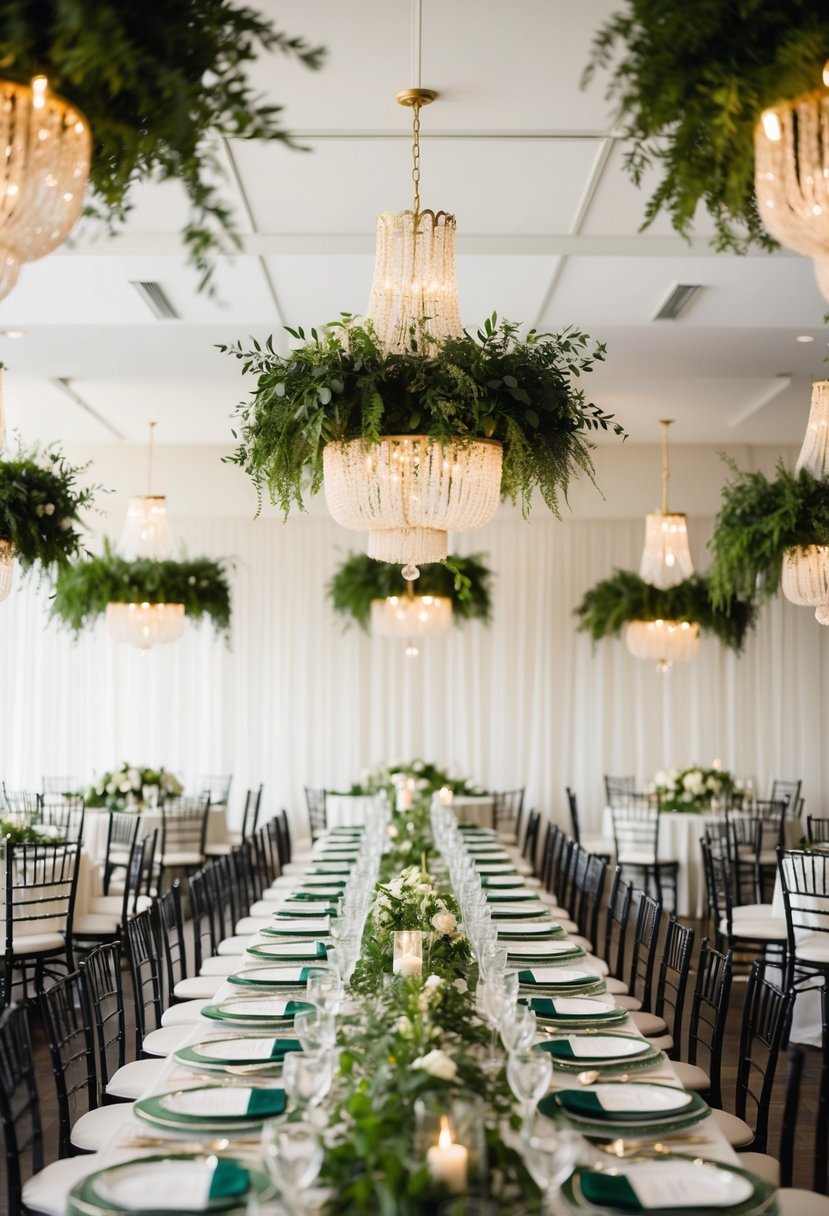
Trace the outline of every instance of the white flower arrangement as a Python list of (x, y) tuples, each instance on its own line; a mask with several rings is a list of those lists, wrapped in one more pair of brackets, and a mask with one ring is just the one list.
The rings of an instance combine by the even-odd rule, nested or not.
[(732, 794), (741, 787), (728, 771), (718, 768), (704, 768), (699, 765), (681, 769), (659, 770), (654, 777), (653, 787), (660, 797), (661, 809), (665, 811), (702, 813), (710, 809), (717, 803), (724, 804)]
[(456, 1079), (458, 1071), (457, 1063), (447, 1053), (439, 1049), (433, 1049), (426, 1054), (413, 1060), (410, 1067), (424, 1071), (431, 1076), (444, 1081), (450, 1082)]
[(147, 801), (162, 802), (168, 798), (177, 797), (183, 793), (183, 785), (174, 774), (163, 769), (154, 770), (146, 767), (130, 765), (125, 762), (117, 771), (105, 773), (90, 787), (84, 792), (85, 803), (91, 807), (106, 807), (110, 809), (122, 809), (126, 807), (138, 809)]
[(455, 943), (463, 939), (457, 919), (427, 875), (418, 866), (410, 866), (401, 871), (397, 878), (383, 885), (378, 886), (373, 908), (373, 921), (377, 933), (386, 933), (407, 929), (429, 929), (435, 938), (446, 938)]

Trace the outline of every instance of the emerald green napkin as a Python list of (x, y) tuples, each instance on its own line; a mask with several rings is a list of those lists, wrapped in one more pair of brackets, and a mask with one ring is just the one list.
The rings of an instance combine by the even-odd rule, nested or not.
[(297, 1013), (316, 1008), (310, 1003), (305, 1001), (289, 1000), (286, 1004), (284, 1014), (280, 1016), (286, 1019), (294, 1017)]
[(584, 1171), (580, 1177), (581, 1192), (588, 1202), (599, 1207), (608, 1207), (624, 1212), (642, 1212), (642, 1206), (626, 1177), (621, 1174), (611, 1174), (595, 1171)]
[(284, 1112), (286, 1105), (286, 1097), (284, 1089), (252, 1089), (247, 1111), (248, 1116), (265, 1119), (277, 1116)]
[(330, 897), (321, 897), (312, 891), (304, 891), (300, 890), (291, 895), (286, 902), (298, 901), (311, 901), (322, 902), (326, 899), (335, 898), (339, 899), (342, 896)]
[(554, 1058), (564, 1060), (572, 1060), (577, 1058), (570, 1045), (566, 1039), (554, 1039), (538, 1044), (539, 1049), (549, 1052)]
[(219, 1158), (213, 1172), (209, 1193), (209, 1200), (235, 1197), (243, 1195), (248, 1191), (250, 1183), (248, 1170), (235, 1161), (223, 1158)]
[(345, 880), (338, 879), (334, 875), (330, 881), (323, 878), (311, 879), (307, 879), (301, 884), (302, 888), (311, 889), (316, 887), (331, 888), (339, 888), (344, 889), (347, 885)]
[(587, 1090), (564, 1090), (559, 1092), (557, 1096), (560, 1104), (567, 1111), (585, 1117), (611, 1120), (630, 1121), (630, 1112), (609, 1111), (604, 1108), (595, 1092)]
[(486, 891), (487, 902), (513, 902), (535, 900), (537, 901), (538, 897), (536, 892), (530, 891), (509, 892), (508, 894), (500, 894), (496, 888), (491, 888)]
[[(493, 875), (489, 877), (483, 877), (481, 885), (485, 888), (491, 888), (506, 891), (510, 891), (523, 886), (523, 880), (517, 873), (514, 877), (506, 873), (505, 875)], [(501, 881), (493, 883), (493, 878), (500, 878)], [(508, 882), (504, 882), (503, 879), (508, 879)], [(509, 897), (514, 899), (514, 896)]]
[[(323, 905), (312, 907), (304, 906), (301, 901), (294, 901), (299, 903), (299, 906), (290, 908), (286, 907), (277, 911), (273, 914), (275, 918), (314, 917), (320, 917), (327, 916), (336, 917), (338, 913), (336, 906)], [(291, 902), (289, 899), (286, 904)]]
[(287, 1053), (303, 1050), (299, 1040), (287, 1038), (283, 1039), (277, 1038), (274, 1042), (271, 1054), (271, 1059), (278, 1061), (282, 1061)]
[(603, 1012), (587, 1015), (558, 1012), (554, 1000), (548, 997), (536, 997), (525, 1001), (536, 1014), (543, 1018), (553, 1018), (563, 1021), (572, 1020), (576, 1022), (583, 1022), (586, 1016), (591, 1020), (599, 1020), (613, 1017), (612, 1011), (608, 1013)]

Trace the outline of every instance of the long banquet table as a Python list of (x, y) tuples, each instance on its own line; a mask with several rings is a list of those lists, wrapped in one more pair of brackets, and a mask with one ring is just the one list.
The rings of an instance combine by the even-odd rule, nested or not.
[[(142, 1157), (150, 1157), (159, 1153), (158, 1143), (174, 1148), (182, 1139), (161, 1129), (149, 1128), (153, 1140), (158, 1141), (143, 1148), (136, 1147), (139, 1138), (147, 1136), (148, 1126), (131, 1116), (114, 1134), (96, 1162), (97, 1168)], [(701, 1138), (687, 1152), (726, 1163), (738, 1164), (737, 1156), (710, 1116), (692, 1130)], [(202, 1085), (206, 1081), (178, 1063), (170, 1056), (166, 1060), (148, 1094), (155, 1095)], [(194, 1022), (182, 1028), (182, 1045), (225, 1037), (229, 1034), (241, 1036), (246, 1032), (231, 1025), (218, 1026), (194, 1011)], [(664, 1058), (655, 1067), (637, 1072), (635, 1079), (645, 1081), (651, 1076), (666, 1078), (668, 1084), (681, 1085), (670, 1061)], [(239, 994), (239, 989), (226, 980), (218, 988), (213, 1004)], [(581, 1085), (575, 1075), (554, 1074), (554, 1086), (572, 1087)], [(304, 989), (279, 991), (280, 997), (304, 997)], [(256, 1146), (245, 1145), (244, 1158), (258, 1159)], [(255, 1208), (259, 1213), (282, 1210), (271, 1204)], [(636, 1033), (630, 1019), (626, 1019), (619, 1029)], [(202, 1138), (189, 1131), (185, 1139), (189, 1145)], [(252, 933), (246, 945), (264, 939), (257, 933)], [(324, 838), (316, 847), (317, 853), (326, 847)], [(595, 1160), (609, 1161), (598, 1152), (594, 1152)], [(232, 1078), (229, 1083), (245, 1085), (245, 1081)], [(598, 969), (586, 966), (590, 970), (599, 975)], [(538, 919), (550, 919), (548, 913)], [(249, 956), (243, 965), (250, 966)], [(681, 1144), (676, 1151), (683, 1152)], [(261, 1030), (252, 1033), (269, 1033)]]

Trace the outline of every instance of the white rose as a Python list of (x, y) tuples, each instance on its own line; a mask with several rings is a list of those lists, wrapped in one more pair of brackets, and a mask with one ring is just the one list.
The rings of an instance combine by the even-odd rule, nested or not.
[(454, 988), (461, 994), (465, 994), (468, 990), (468, 984), (463, 978), (458, 978), (453, 981)]
[(410, 1020), (407, 1016), (403, 1015), (396, 1020), (395, 1029), (398, 1034), (405, 1038), (407, 1038), (411, 1036), (413, 1028)]
[(52, 516), (55, 511), (55, 505), (51, 502), (45, 504), (44, 509), (44, 514), (48, 516)]
[(127, 770), (125, 778), (129, 783), (132, 788), (139, 788), (141, 785), (141, 776), (138, 770), (134, 767)]
[(436, 1078), (446, 1081), (453, 1081), (457, 1075), (457, 1066), (453, 1059), (442, 1050), (435, 1049), (423, 1056), (418, 1058), (412, 1062), (411, 1068), (421, 1070)]
[(403, 840), (399, 846), (399, 851), (405, 853), (410, 853), (413, 847), (413, 842), (410, 840)]
[(390, 839), (395, 839), (398, 835), (398, 828), (393, 824), (388, 826), (387, 830), (387, 834)]
[(423, 985), (424, 989), (429, 991), (439, 989), (442, 985), (444, 980), (440, 976), (432, 974), (428, 976)]
[(663, 788), (667, 786), (669, 781), (668, 774), (663, 770), (659, 770), (654, 777), (654, 783), (657, 788)]
[(431, 923), (436, 932), (441, 935), (447, 936), (453, 934), (457, 927), (457, 921), (454, 915), (448, 911), (440, 911), (432, 917)]

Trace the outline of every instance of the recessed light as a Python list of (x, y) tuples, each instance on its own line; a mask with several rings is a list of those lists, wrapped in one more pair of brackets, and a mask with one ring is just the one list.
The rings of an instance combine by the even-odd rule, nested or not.
[(10, 339), (17, 339), (21, 338), (25, 335), (25, 331), (21, 330), (14, 329), (10, 329), (5, 331), (5, 336)]
[(808, 343), (814, 341), (814, 337), (810, 335), (798, 335), (795, 340), (800, 343)]

